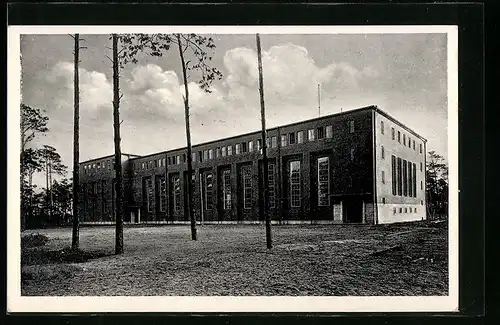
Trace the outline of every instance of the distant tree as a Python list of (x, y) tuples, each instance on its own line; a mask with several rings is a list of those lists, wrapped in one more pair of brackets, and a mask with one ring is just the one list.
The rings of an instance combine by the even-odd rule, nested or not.
[(428, 209), (431, 217), (442, 216), (447, 216), (448, 210), (448, 201), (449, 197), (448, 194), (449, 190), (448, 175), (448, 166), (445, 164), (443, 156), (439, 155), (434, 151), (429, 151), (426, 166), (426, 197)]
[(30, 148), (24, 150), (21, 154), (21, 182), (22, 180), (21, 189), (21, 218), (22, 230), (26, 227), (28, 222), (27, 219), (33, 219), (33, 198), (35, 186), (33, 183), (33, 177), (34, 173), (43, 171), (43, 164), (41, 160), (41, 154), (39, 149), (34, 149)]
[[(31, 193), (31, 188), (29, 189), (23, 188), (28, 184), (32, 184), (31, 176), (37, 171), (38, 167), (35, 167), (37, 159), (34, 150), (26, 151), (27, 145), (34, 139), (37, 134), (45, 134), (48, 130), (47, 126), (48, 118), (40, 109), (34, 108), (24, 104), (20, 104), (20, 128), (21, 148), (20, 152), (21, 170), (20, 180), (21, 192), (21, 230), (25, 230), (26, 226), (27, 211), (33, 211), (29, 206), (29, 200), (22, 194)], [(26, 180), (27, 175), (31, 180)]]
[(46, 182), (46, 189), (47, 195), (46, 199), (49, 218), (52, 222), (53, 196), (52, 187), (54, 175), (63, 176), (67, 173), (67, 167), (62, 162), (61, 156), (57, 152), (55, 148), (49, 145), (44, 145), (42, 150), (40, 148), (40, 155), (42, 163), (45, 168)]
[(53, 215), (57, 226), (66, 225), (69, 221), (70, 217), (72, 214), (73, 201), (72, 190), (73, 185), (71, 179), (64, 178), (59, 181), (55, 181), (52, 185), (52, 192), (54, 204), (53, 205)]
[[(197, 73), (199, 87), (210, 94), (211, 83), (216, 79), (222, 79), (222, 73), (214, 67), (209, 66), (216, 46), (212, 38), (190, 33), (192, 34), (130, 34), (121, 36), (124, 46), (124, 50), (120, 53), (120, 57), (123, 63), (138, 63), (137, 54), (143, 52), (156, 57), (161, 57), (170, 49), (171, 45), (177, 47), (181, 68), (184, 86), (184, 93), (183, 97), (187, 147), (187, 174), (188, 180), (192, 180), (194, 175), (192, 164), (192, 152), (190, 122), (190, 111), (188, 83), (191, 77), (190, 73)], [(191, 222), (191, 230), (192, 240), (197, 240), (196, 222), (194, 210), (194, 186), (192, 181), (188, 181), (188, 198), (188, 216)]]

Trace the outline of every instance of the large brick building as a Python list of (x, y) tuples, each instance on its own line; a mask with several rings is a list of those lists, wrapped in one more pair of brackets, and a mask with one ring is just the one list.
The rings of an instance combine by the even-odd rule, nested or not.
[[(370, 106), (269, 129), (267, 135), (269, 164), (270, 206), (273, 221), (286, 223), (303, 222), (360, 223), (378, 224), (426, 219), (425, 190), (425, 172), (426, 140), (404, 125), (375, 106)], [(262, 168), (261, 133), (257, 131), (239, 136), (193, 145), (194, 193), (196, 220), (206, 222), (258, 222), (264, 219), (261, 201)], [(186, 147), (143, 156), (123, 154), (122, 161), (124, 180), (124, 222), (166, 222), (177, 223), (188, 222), (186, 192), (187, 194)], [(82, 162), (80, 166), (82, 193), (80, 197), (82, 222), (114, 222), (113, 155)]]

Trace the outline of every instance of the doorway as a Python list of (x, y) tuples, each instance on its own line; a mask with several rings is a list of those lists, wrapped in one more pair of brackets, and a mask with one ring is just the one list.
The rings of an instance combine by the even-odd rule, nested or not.
[(343, 206), (344, 222), (347, 223), (362, 223), (363, 221), (363, 200), (354, 198), (350, 198), (343, 201)]

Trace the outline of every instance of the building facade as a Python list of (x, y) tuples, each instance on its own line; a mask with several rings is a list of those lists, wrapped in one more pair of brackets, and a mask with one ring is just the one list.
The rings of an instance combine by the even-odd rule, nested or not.
[[(379, 224), (426, 219), (425, 177), (426, 140), (375, 106), (370, 106), (266, 130), (269, 164), (269, 203), (272, 222), (291, 223), (358, 223)], [(211, 223), (258, 223), (264, 220), (262, 200), (262, 185), (263, 177), (261, 132), (255, 132), (192, 146), (195, 215), (198, 222)], [(122, 160), (125, 222), (136, 223), (152, 222), (173, 223), (187, 223), (187, 147), (143, 156), (124, 154)], [(81, 195), (80, 209), (83, 223), (114, 223), (114, 156), (108, 156), (80, 163)]]

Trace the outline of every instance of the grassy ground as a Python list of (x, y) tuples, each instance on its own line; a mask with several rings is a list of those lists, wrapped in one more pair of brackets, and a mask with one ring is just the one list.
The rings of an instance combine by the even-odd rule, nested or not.
[(22, 257), (22, 295), (37, 296), (42, 295), (131, 295), (135, 296), (156, 295), (281, 295), (292, 296), (315, 295), (448, 295), (447, 227), (418, 223), (387, 226), (324, 225), (273, 226), (274, 249), (268, 251), (265, 246), (265, 230), (263, 226), (247, 225), (199, 226), (199, 241), (190, 241), (189, 226), (173, 226), (130, 228), (124, 230), (125, 254), (114, 257), (114, 227), (82, 228), (80, 234), (81, 251), (76, 252), (66, 249), (71, 243), (71, 229), (50, 229), (30, 232), (43, 234), (50, 239), (45, 243), (30, 244), (33, 240), (23, 240)]

